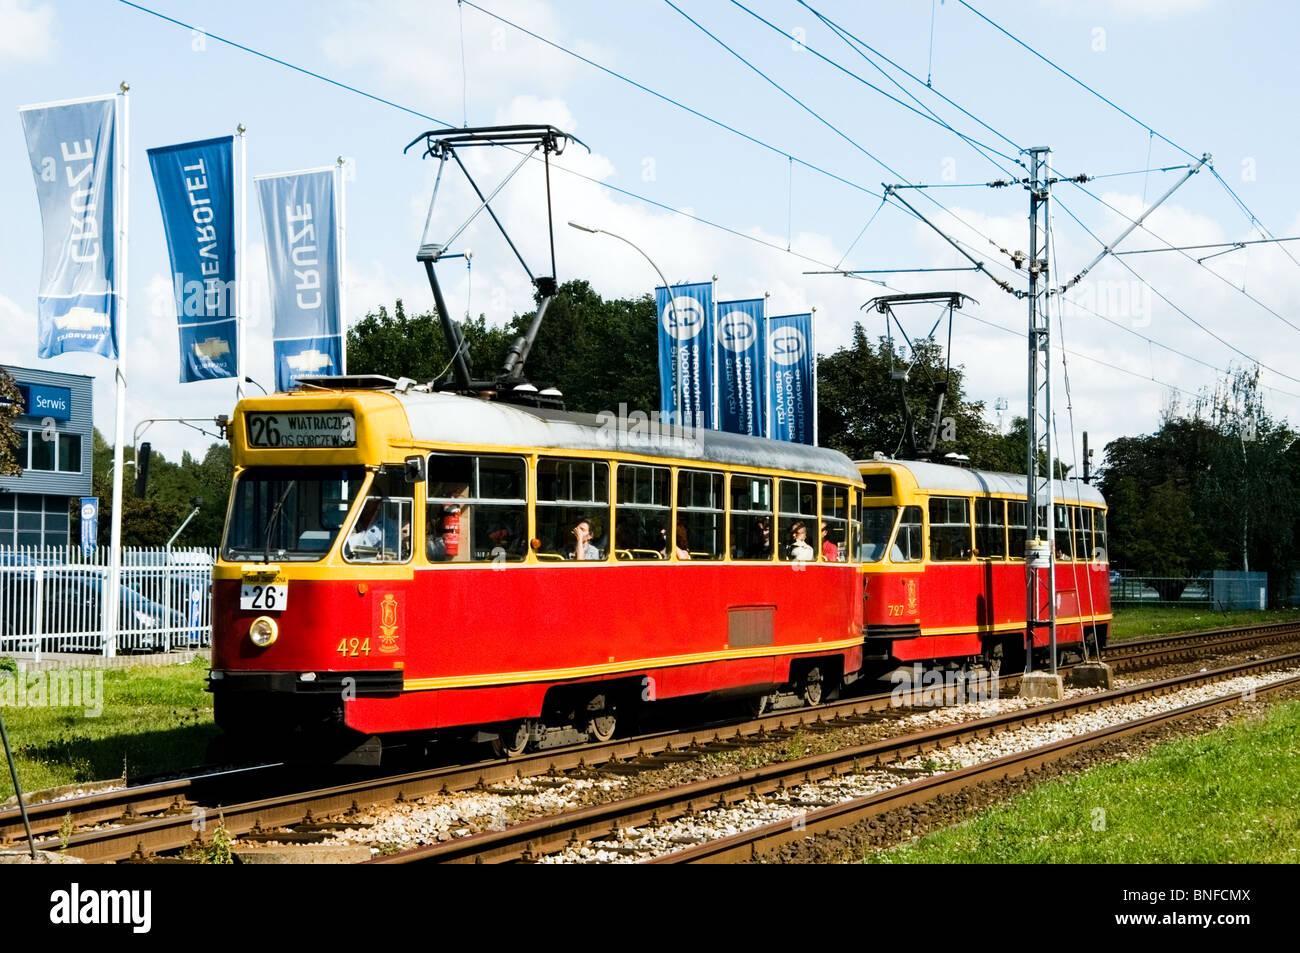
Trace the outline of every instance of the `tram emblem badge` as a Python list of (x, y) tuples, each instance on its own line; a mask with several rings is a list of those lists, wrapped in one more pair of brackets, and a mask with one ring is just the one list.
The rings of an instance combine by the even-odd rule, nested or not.
[(908, 614), (916, 614), (919, 609), (919, 604), (918, 585), (916, 579), (906, 579), (904, 582), (906, 609)]
[(386, 593), (378, 607), (380, 616), (379, 625), (380, 635), (378, 648), (381, 653), (392, 654), (399, 651), (400, 606), (395, 594), (391, 593)]

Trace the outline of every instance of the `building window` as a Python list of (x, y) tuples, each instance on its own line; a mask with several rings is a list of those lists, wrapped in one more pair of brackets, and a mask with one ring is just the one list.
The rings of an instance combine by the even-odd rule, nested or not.
[(81, 434), (59, 434), (58, 441), (58, 461), (57, 468), (59, 472), (78, 473), (82, 472), (81, 461)]

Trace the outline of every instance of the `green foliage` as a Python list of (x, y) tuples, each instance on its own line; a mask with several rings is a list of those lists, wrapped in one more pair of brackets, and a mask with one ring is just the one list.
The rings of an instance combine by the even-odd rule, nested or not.
[[(854, 459), (869, 459), (874, 452), (894, 455), (903, 445), (905, 419), (898, 381), (891, 379), (891, 371), (904, 369), (908, 362), (882, 337), (874, 347), (862, 325), (855, 324), (851, 344), (818, 359), (818, 412), (821, 444), (837, 449)], [(1004, 436), (984, 418), (984, 403), (968, 401), (963, 391), (964, 368), (955, 365), (947, 374), (942, 417), (936, 448), (938, 459), (949, 453), (968, 455), (971, 467), (1022, 474), (1025, 469), (1025, 422), (1019, 419)], [(936, 385), (944, 382), (945, 366), (942, 346), (931, 340), (916, 341), (916, 358), (910, 369), (906, 393), (915, 424), (918, 445), (926, 444), (936, 402)]]
[(20, 473), (22, 468), (17, 459), (21, 441), (13, 423), (21, 412), (20, 395), (16, 382), (8, 372), (0, 367), (0, 476), (14, 476)]
[[(588, 412), (616, 411), (621, 401), (633, 409), (658, 409), (657, 329), (652, 298), (603, 300), (585, 280), (564, 283), (550, 304), (526, 363), (526, 378), (541, 387), (554, 385), (562, 391), (569, 410)], [(423, 382), (446, 378), (451, 357), (435, 310), (409, 317), (400, 299), (390, 314), (385, 306), (368, 314), (349, 330), (349, 372), (408, 377)], [(492, 380), (499, 376), (511, 343), (526, 331), (536, 312), (517, 315), (504, 327), (487, 327), (484, 316), (460, 322), (475, 379)]]
[[(1211, 392), (1203, 393), (1185, 410), (1174, 404), (1166, 411), (1159, 429), (1151, 435), (1119, 438), (1106, 447), (1106, 464), (1098, 482), (1108, 501), (1111, 564), (1146, 575), (1174, 577), (1178, 581), (1215, 568), (1268, 570), (1274, 599), (1284, 596), (1291, 572), (1300, 566), (1297, 543), (1300, 526), (1300, 446), (1285, 420), (1272, 419), (1264, 406), (1257, 370), (1235, 370)], [(1175, 599), (1185, 583), (1174, 582), (1162, 596)]]
[(1293, 863), (1300, 846), (1300, 814), (1294, 794), (1300, 779), (1300, 702), (1276, 706), (1261, 722), (1230, 725), (1207, 734), (1158, 745), (1148, 756), (1092, 768), (1076, 776), (1054, 780), (989, 811), (967, 823), (931, 834), (920, 841), (865, 858), (872, 863), (1003, 863), (1026, 864), (1057, 863)]
[[(150, 473), (145, 499), (135, 498), (134, 450), (126, 447), (122, 540), (124, 546), (163, 546), (191, 511), (191, 500), (196, 497), (204, 500), (199, 512), (176, 542), (176, 546), (216, 547), (220, 542), (233, 476), (230, 448), (225, 442), (211, 444), (200, 462), (186, 451), (180, 464), (171, 463), (158, 451), (153, 452), (150, 462)], [(111, 531), (113, 450), (97, 429), (93, 437), (92, 495), (99, 496), (100, 504), (98, 543), (103, 547), (109, 544)], [(79, 507), (70, 507), (71, 539), (80, 539)]]

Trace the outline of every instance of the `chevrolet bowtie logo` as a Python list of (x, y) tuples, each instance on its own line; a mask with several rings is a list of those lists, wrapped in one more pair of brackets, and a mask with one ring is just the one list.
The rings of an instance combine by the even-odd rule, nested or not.
[(295, 355), (286, 356), (286, 360), (290, 368), (297, 372), (314, 372), (330, 367), (333, 362), (330, 356), (314, 348)]

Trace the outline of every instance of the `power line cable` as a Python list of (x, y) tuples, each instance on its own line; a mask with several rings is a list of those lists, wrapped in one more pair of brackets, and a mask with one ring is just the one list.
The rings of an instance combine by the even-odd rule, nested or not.
[[(1190, 315), (1187, 311), (1179, 306), (1137, 272), (1125, 259), (1111, 256), (1140, 282), (1147, 287), (1163, 301), (1195, 326), (1235, 353), (1249, 361), (1279, 376), (1300, 385), (1300, 379), (1276, 369), (1237, 347)], [(1058, 199), (1057, 204), (1096, 241), (1104, 247), (1105, 243), (1089, 229), (1070, 209), (1066, 204)]]
[[(122, 4), (187, 30), (201, 32), (207, 37), (257, 57), (318, 80), (331, 86), (348, 91), (367, 99), (444, 127), (453, 125), (445, 120), (389, 100), (217, 34), (199, 30), (193, 25), (151, 9), (131, 0), (119, 0)], [(778, 244), (669, 205), (582, 173), (553, 161), (552, 168), (605, 189), (744, 240), (787, 254), (811, 264), (829, 268), (829, 263), (805, 254), (784, 248)], [(882, 195), (843, 179), (846, 184), (882, 200)], [(521, 151), (509, 146), (502, 147), (521, 155)], [(895, 291), (897, 290), (881, 282), (874, 282)]]
[[(900, 180), (908, 182), (906, 178), (851, 137), (760, 69), (719, 37), (685, 12), (671, 0), (664, 0), (665, 3), (690, 23), (806, 112), (846, 142)], [(999, 248), (997, 243), (932, 197), (927, 195), (929, 201), (984, 238), (995, 248)], [(789, 35), (775, 28), (785, 36)]]
[(632, 78), (562, 45), (470, 0), (461, 0), (465, 5), (522, 33), (556, 50), (574, 58), (606, 74), (711, 124), (731, 133), (757, 146), (847, 186), (878, 198), (882, 197), (878, 192), (799, 157), (794, 154), (658, 91)]

